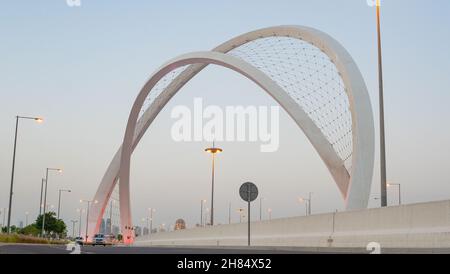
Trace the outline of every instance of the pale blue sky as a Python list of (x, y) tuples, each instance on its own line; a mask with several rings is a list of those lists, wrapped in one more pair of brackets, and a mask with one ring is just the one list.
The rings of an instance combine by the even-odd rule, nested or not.
[[(47, 119), (41, 126), (28, 121), (21, 122), (18, 152), (13, 223), (24, 220), (24, 212), (28, 211), (35, 217), (39, 200), (40, 181), (47, 166), (62, 166), (65, 171), (63, 175), (52, 175), (49, 181), (49, 203), (57, 205), (57, 187), (71, 188), (73, 193), (65, 195), (64, 220), (75, 219), (79, 198), (91, 198), (110, 160), (121, 142), (130, 107), (142, 84), (157, 67), (172, 57), (191, 51), (207, 50), (239, 34), (263, 27), (287, 24), (307, 25), (329, 33), (345, 46), (359, 66), (368, 86), (378, 127), (375, 10), (367, 5), (365, 0), (264, 1), (129, 1), (83, 0), (80, 8), (69, 8), (64, 0), (24, 1), (0, 1), (0, 200), (0, 208), (7, 208), (15, 115), (41, 115)], [(450, 73), (450, 2), (446, 0), (422, 1), (384, 1), (382, 9), (385, 82), (388, 173), (389, 179), (402, 184), (403, 200), (408, 203), (450, 198), (450, 132), (449, 127)], [(209, 199), (210, 159), (202, 151), (206, 143), (177, 144), (169, 138), (171, 122), (170, 111), (173, 106), (183, 104), (192, 105), (192, 98), (202, 96), (208, 104), (251, 104), (274, 105), (273, 101), (249, 81), (225, 69), (211, 68), (201, 74), (170, 102), (145, 137), (133, 158), (132, 190), (134, 219), (137, 225), (148, 207), (157, 208), (156, 222), (171, 224), (180, 216), (190, 224), (198, 221), (200, 199)], [(301, 132), (284, 113), (282, 117), (280, 151), (270, 154), (260, 154), (258, 144), (223, 143), (224, 153), (218, 161), (216, 217), (218, 222), (227, 222), (228, 201), (233, 202), (233, 210), (242, 205), (237, 196), (238, 185), (250, 179), (260, 186), (265, 208), (272, 207), (274, 217), (292, 216), (304, 213), (303, 205), (299, 205), (296, 198), (314, 191), (313, 212), (326, 212), (344, 208), (337, 189), (324, 166)], [(374, 172), (373, 193), (379, 193), (378, 156)], [(396, 190), (389, 190), (391, 203), (396, 203)]]

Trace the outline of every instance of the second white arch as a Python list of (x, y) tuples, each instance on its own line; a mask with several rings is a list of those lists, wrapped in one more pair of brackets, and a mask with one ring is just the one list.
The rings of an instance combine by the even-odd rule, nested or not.
[[(373, 170), (374, 146), (374, 132), (373, 119), (370, 101), (364, 81), (356, 65), (345, 49), (332, 38), (324, 33), (311, 28), (295, 26), (281, 26), (260, 30), (242, 35), (223, 44), (212, 51), (199, 52), (183, 55), (170, 61), (158, 69), (150, 78), (141, 90), (133, 105), (129, 118), (122, 146), (113, 158), (94, 198), (98, 203), (92, 204), (88, 235), (94, 235), (99, 229), (102, 216), (115, 185), (119, 181), (121, 228), (125, 243), (133, 243), (134, 235), (131, 215), (129, 182), (130, 174), (130, 162), (132, 153), (149, 126), (167, 103), (188, 81), (209, 64), (213, 64), (229, 68), (241, 74), (256, 83), (280, 104), (294, 120), (303, 131), (314, 147), (326, 165), (334, 179), (345, 201), (347, 209), (355, 209), (367, 207)], [(225, 54), (232, 49), (253, 40), (274, 35), (279, 36), (297, 37), (319, 48), (326, 53), (336, 66), (345, 85), (350, 107), (352, 119), (352, 132), (353, 150), (351, 175), (345, 168), (344, 164), (320, 130), (297, 103), (274, 81), (258, 69), (241, 59)], [(168, 73), (175, 69), (187, 65), (191, 65), (184, 71), (158, 95), (143, 115), (138, 124), (139, 113), (148, 95), (156, 84)]]

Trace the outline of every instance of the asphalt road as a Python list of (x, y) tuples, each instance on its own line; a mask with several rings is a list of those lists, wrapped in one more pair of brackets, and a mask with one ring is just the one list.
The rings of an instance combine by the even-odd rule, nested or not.
[[(181, 248), (171, 247), (135, 247), (113, 246), (109, 246), (105, 247), (101, 246), (81, 246), (81, 254), (301, 254), (310, 253), (312, 252), (265, 250), (239, 249), (199, 248), (191, 248), (185, 247)], [(52, 245), (38, 245), (16, 244), (6, 244), (0, 246), (0, 254), (70, 254), (71, 250), (66, 250), (66, 246)]]
[[(206, 247), (141, 247), (133, 246), (129, 247), (121, 246), (82, 246), (80, 250), (81, 254), (337, 254), (368, 254), (369, 252), (363, 249), (351, 249), (323, 248), (319, 249), (297, 248), (291, 250), (287, 249), (282, 250), (271, 248), (264, 249), (258, 248), (242, 248), (238, 247), (234, 248), (229, 247), (225, 248), (214, 247), (210, 248)], [(67, 250), (67, 246), (55, 245), (19, 244), (0, 244), (0, 254), (69, 254), (73, 251)], [(381, 253), (390, 254), (450, 254), (450, 249), (384, 249)]]

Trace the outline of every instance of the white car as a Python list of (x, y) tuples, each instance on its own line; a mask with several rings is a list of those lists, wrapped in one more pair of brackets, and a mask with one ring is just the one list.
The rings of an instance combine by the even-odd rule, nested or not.
[(102, 234), (95, 234), (94, 237), (92, 244), (92, 246), (99, 245), (101, 245), (106, 246), (106, 239), (104, 235)]

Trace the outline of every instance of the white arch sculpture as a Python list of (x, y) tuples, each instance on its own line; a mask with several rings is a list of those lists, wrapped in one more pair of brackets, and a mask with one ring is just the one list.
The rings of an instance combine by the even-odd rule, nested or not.
[[(214, 64), (234, 70), (256, 83), (279, 103), (294, 120), (303, 131), (326, 165), (335, 181), (346, 204), (347, 209), (367, 208), (373, 171), (374, 151), (374, 127), (372, 111), (370, 100), (363, 78), (357, 66), (349, 54), (338, 42), (328, 35), (322, 32), (311, 28), (300, 26), (278, 26), (255, 31), (242, 35), (230, 40), (211, 51), (190, 53), (178, 57), (166, 63), (153, 74), (141, 90), (134, 103), (129, 118), (122, 146), (116, 153), (109, 166), (94, 197), (97, 203), (91, 203), (88, 235), (93, 235), (98, 232), (104, 212), (116, 183), (120, 181), (119, 188), (121, 229), (125, 243), (132, 243), (134, 239), (134, 234), (131, 215), (129, 182), (130, 174), (130, 160), (133, 151), (152, 122), (167, 103), (184, 85), (209, 64)], [(325, 136), (308, 115), (290, 95), (266, 74), (245, 61), (226, 53), (240, 46), (255, 40), (272, 36), (297, 38), (310, 44), (322, 50), (335, 65), (344, 84), (350, 107), (352, 123), (352, 159), (351, 173), (346, 169), (344, 163)], [(169, 72), (186, 65), (190, 65), (180, 74), (158, 95), (138, 121), (140, 111), (144, 104), (145, 100), (154, 86)]]

